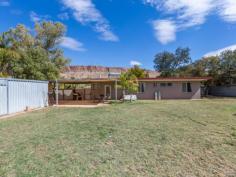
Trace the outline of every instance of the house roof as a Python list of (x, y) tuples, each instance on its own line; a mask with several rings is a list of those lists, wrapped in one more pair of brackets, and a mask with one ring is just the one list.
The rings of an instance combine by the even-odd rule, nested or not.
[(142, 78), (137, 80), (142, 81), (155, 81), (159, 82), (158, 81), (162, 82), (175, 81), (175, 82), (180, 81), (199, 81), (199, 82), (203, 81), (207, 81), (213, 79), (210, 77), (157, 77), (155, 78)]

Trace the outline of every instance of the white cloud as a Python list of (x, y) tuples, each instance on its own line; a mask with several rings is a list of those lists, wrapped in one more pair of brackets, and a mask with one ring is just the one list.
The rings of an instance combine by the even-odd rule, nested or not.
[(170, 13), (176, 13), (177, 11), (177, 20), (178, 20), (180, 24), (178, 25), (185, 27), (185, 26), (188, 27), (198, 25), (200, 25), (204, 23), (206, 19), (206, 16), (209, 15), (209, 14), (214, 7), (214, 0), (171, 0), (167, 0), (166, 2), (165, 0), (163, 5), (165, 10)]
[(142, 64), (142, 63), (138, 61), (132, 60), (131, 62), (130, 60), (130, 65), (133, 66), (141, 66)]
[[(229, 22), (236, 22), (236, 0), (143, 0), (145, 4), (149, 4), (150, 6), (154, 7), (158, 10), (156, 11), (162, 12), (166, 16), (172, 20), (176, 26), (176, 32), (183, 30), (190, 27), (201, 25), (205, 23), (208, 15), (212, 14), (216, 14), (220, 16), (224, 21)], [(159, 29), (159, 33), (163, 33), (163, 31)]]
[(61, 13), (57, 15), (58, 18), (62, 20), (68, 20), (69, 18), (69, 14), (66, 12), (62, 13)]
[(71, 50), (78, 51), (83, 51), (87, 50), (83, 47), (83, 44), (75, 39), (74, 39), (70, 37), (63, 37), (61, 42), (60, 45), (60, 46)]
[(219, 13), (220, 15), (223, 19), (224, 20), (228, 22), (236, 22), (236, 0), (223, 0), (225, 1), (220, 1), (219, 4)]
[(7, 0), (0, 0), (0, 6), (4, 6), (5, 7), (10, 6), (10, 2)]
[(175, 15), (175, 20), (179, 23), (180, 27), (188, 27), (202, 24), (206, 21), (206, 16), (210, 14), (212, 9), (216, 6), (215, 0), (144, 0), (144, 3), (155, 7), (157, 10), (169, 15)]
[(31, 21), (36, 22), (40, 22), (40, 21), (49, 19), (51, 17), (48, 15), (40, 15), (33, 11), (30, 12), (30, 17)]
[(233, 45), (220, 49), (213, 51), (210, 52), (204, 55), (204, 57), (217, 56), (221, 54), (222, 52), (230, 50), (236, 50), (236, 44), (234, 45)]
[(77, 21), (81, 23), (81, 24), (88, 25), (92, 26), (94, 31), (98, 32), (100, 35), (100, 37), (99, 38), (106, 41), (118, 41), (119, 39), (111, 30), (111, 28), (109, 22), (104, 18), (100, 12), (95, 6), (91, 0), (62, 0), (62, 2), (65, 6), (65, 7), (70, 9), (73, 11), (73, 15)]
[(173, 21), (169, 20), (157, 20), (152, 22), (155, 33), (155, 37), (163, 44), (166, 44), (175, 40), (176, 38), (176, 27)]

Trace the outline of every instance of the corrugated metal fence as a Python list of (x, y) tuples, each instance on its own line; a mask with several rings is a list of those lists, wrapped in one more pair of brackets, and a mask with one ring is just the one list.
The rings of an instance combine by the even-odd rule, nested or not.
[(213, 87), (210, 87), (210, 94), (214, 96), (218, 96), (231, 97), (236, 97), (236, 86), (217, 86)]
[(17, 79), (4, 79), (0, 78), (0, 116), (2, 115), (14, 113), (24, 111), (27, 107), (31, 109), (40, 108), (47, 106), (48, 106), (48, 82), (46, 81), (25, 80)]

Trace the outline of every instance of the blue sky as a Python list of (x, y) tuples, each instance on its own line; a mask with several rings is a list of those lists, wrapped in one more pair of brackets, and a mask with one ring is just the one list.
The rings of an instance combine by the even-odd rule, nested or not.
[(164, 50), (173, 51), (178, 47), (189, 47), (191, 50), (191, 56), (194, 61), (205, 55), (214, 55), (225, 49), (236, 49), (236, 0), (126, 0), (42, 0), (38, 1), (20, 0), (0, 0), (0, 33), (21, 23), (32, 29), (35, 21), (48, 20), (63, 22), (67, 27), (67, 32), (62, 42), (61, 46), (64, 50), (66, 56), (72, 60), (72, 65), (91, 65), (122, 66), (129, 67), (131, 63), (140, 63), (144, 68), (153, 69), (153, 60), (155, 54)]

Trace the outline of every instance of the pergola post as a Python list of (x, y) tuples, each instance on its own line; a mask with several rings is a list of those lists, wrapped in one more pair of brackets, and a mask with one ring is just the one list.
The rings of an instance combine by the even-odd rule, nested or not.
[(117, 80), (115, 80), (115, 98), (117, 102)]
[(58, 88), (58, 81), (56, 79), (56, 105), (58, 105), (58, 91), (59, 93)]

